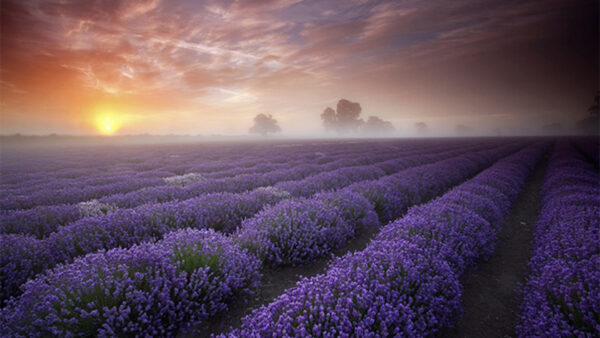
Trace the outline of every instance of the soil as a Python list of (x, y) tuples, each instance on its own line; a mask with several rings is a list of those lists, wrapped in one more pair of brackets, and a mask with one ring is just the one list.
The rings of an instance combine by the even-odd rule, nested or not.
[(439, 336), (444, 337), (514, 337), (519, 311), (520, 298), (518, 289), (525, 280), (527, 273), (527, 264), (531, 255), (534, 225), (539, 213), (539, 191), (542, 183), (548, 158), (544, 158), (538, 165), (528, 180), (524, 189), (513, 203), (511, 210), (504, 220), (503, 226), (498, 236), (497, 246), (494, 253), (490, 259), (481, 263), (474, 269), (466, 273), (461, 279), (463, 287), (463, 313), (454, 328), (448, 328), (441, 331)]
[(379, 231), (380, 226), (375, 226), (368, 229), (364, 230), (342, 247), (334, 251), (331, 256), (327, 256), (311, 262), (306, 265), (284, 267), (276, 269), (262, 269), (263, 276), (260, 286), (251, 297), (239, 300), (229, 305), (229, 310), (211, 318), (208, 323), (203, 323), (201, 327), (192, 327), (182, 332), (177, 336), (184, 337), (208, 337), (212, 334), (226, 333), (232, 328), (238, 328), (241, 324), (241, 319), (252, 312), (252, 310), (269, 303), (274, 299), (284, 293), (285, 290), (294, 286), (303, 277), (311, 277), (324, 272), (331, 260), (332, 256), (341, 256), (349, 252), (360, 251), (364, 249), (370, 241)]

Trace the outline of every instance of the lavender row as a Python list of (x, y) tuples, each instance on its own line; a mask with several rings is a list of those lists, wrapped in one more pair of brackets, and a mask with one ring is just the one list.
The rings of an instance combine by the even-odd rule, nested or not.
[(60, 266), (24, 285), (24, 294), (0, 311), (0, 335), (16, 337), (71, 336), (174, 336), (178, 329), (185, 324), (202, 321), (220, 311), (226, 310), (228, 301), (233, 298), (250, 292), (260, 281), (259, 262), (222, 235), (210, 230), (183, 229), (168, 235), (160, 242), (140, 244), (129, 249), (116, 249), (95, 253), (76, 260), (73, 264)]
[(71, 261), (77, 257), (103, 249), (126, 247), (148, 240), (159, 238), (172, 231), (186, 227), (201, 228), (211, 228), (223, 231), (229, 231), (244, 219), (255, 214), (266, 204), (271, 204), (290, 197), (287, 193), (273, 189), (260, 189), (244, 194), (220, 193), (210, 194), (182, 202), (143, 206), (133, 209), (122, 209), (105, 216), (88, 218), (61, 229), (42, 241), (28, 236), (10, 234), (0, 236), (0, 296), (3, 303), (9, 298), (20, 294), (20, 287), (24, 282), (40, 273), (61, 263)]
[[(107, 172), (97, 175), (88, 175), (76, 178), (60, 179), (55, 179), (41, 178), (39, 182), (32, 182), (35, 184), (4, 186), (0, 189), (8, 195), (28, 195), (41, 190), (59, 190), (71, 187), (97, 187), (127, 182), (132, 179), (152, 179), (156, 181), (154, 185), (165, 184), (163, 178), (168, 177), (182, 175), (188, 172), (176, 168), (171, 168), (168, 166), (161, 166), (148, 171), (138, 172), (132, 170), (113, 172)], [(250, 161), (233, 162), (234, 168), (222, 168), (222, 170), (216, 170), (207, 172), (194, 168), (194, 172), (201, 174), (204, 178), (217, 178), (234, 176), (242, 173), (259, 172), (266, 172), (270, 170), (274, 170), (295, 161), (298, 163), (308, 161), (317, 157), (308, 155), (298, 158), (288, 156), (287, 161), (282, 163), (277, 161), (277, 157), (270, 160), (268, 165), (258, 159)], [(45, 203), (43, 200), (35, 205), (41, 205)], [(30, 206), (35, 203), (29, 202)], [(325, 160), (332, 160), (332, 158), (328, 158)], [(23, 206), (28, 205), (22, 202)], [(321, 157), (318, 161), (322, 161)]]
[(2, 181), (0, 189), (21, 188), (65, 179), (67, 184), (72, 179), (94, 177), (104, 177), (121, 172), (132, 174), (141, 173), (163, 168), (175, 174), (181, 174), (192, 171), (207, 173), (254, 166), (267, 158), (273, 159), (272, 163), (286, 163), (291, 155), (302, 154), (308, 157), (319, 157), (323, 160), (328, 160), (331, 156), (348, 155), (376, 149), (390, 149), (407, 150), (443, 143), (444, 142), (368, 142), (363, 144), (343, 145), (330, 142), (291, 144), (276, 144), (269, 146), (258, 144), (241, 145), (237, 144), (221, 144), (211, 145), (203, 144), (147, 147), (91, 147), (32, 150), (20, 149), (7, 149), (3, 153), (4, 162), (0, 163)]
[[(31, 234), (38, 238), (42, 238), (55, 231), (58, 227), (92, 215), (99, 215), (106, 212), (101, 211), (111, 211), (118, 208), (114, 205), (93, 199), (89, 201), (71, 204), (44, 205), (24, 210), (13, 210), (0, 212), (0, 233), (12, 233)], [(154, 186), (165, 186), (164, 179), (153, 180), (152, 181), (131, 179), (128, 184), (118, 183), (118, 187), (104, 186), (99, 189), (81, 189), (73, 188), (65, 195), (61, 196), (62, 201), (69, 200), (69, 196), (75, 197), (71, 200), (76, 200), (85, 195), (87, 199), (103, 192), (107, 195), (118, 193), (118, 191), (127, 191), (138, 190), (142, 188), (146, 190)], [(53, 194), (58, 192), (43, 192), (48, 198), (52, 198)], [(177, 191), (182, 189), (176, 186), (167, 188)], [(186, 179), (185, 175), (181, 178)]]
[(549, 163), (542, 189), (542, 206), (539, 218), (535, 225), (533, 254), (529, 264), (530, 274), (524, 287), (520, 318), (517, 330), (519, 337), (562, 336), (592, 337), (600, 334), (600, 200), (600, 179), (594, 167), (589, 163), (566, 142), (558, 143)]
[(241, 192), (253, 189), (262, 186), (271, 186), (281, 181), (296, 180), (304, 178), (317, 173), (330, 171), (336, 169), (349, 166), (364, 165), (388, 160), (394, 156), (394, 152), (381, 152), (383, 153), (366, 154), (362, 157), (356, 158), (350, 158), (346, 157), (334, 162), (321, 165), (316, 165), (306, 164), (288, 168), (273, 171), (266, 174), (247, 174), (241, 175), (231, 178), (227, 178), (203, 181), (183, 187), (163, 186), (165, 187), (153, 187), (125, 194), (117, 194), (99, 199), (99, 202), (113, 204), (119, 207), (131, 208), (142, 204), (163, 202), (173, 200), (184, 200), (202, 194), (214, 192)]
[[(129, 249), (117, 249), (90, 254), (67, 265), (61, 265), (27, 282), (22, 288), (25, 292), (18, 298), (13, 298), (0, 313), (3, 335), (17, 336), (76, 335), (98, 335), (173, 336), (180, 328), (206, 319), (217, 312), (226, 310), (228, 300), (249, 292), (260, 280), (259, 268), (261, 264), (254, 255), (249, 255), (232, 241), (209, 230), (196, 230), (187, 228), (167, 234), (165, 238), (155, 244), (146, 243), (134, 246)], [(327, 210), (338, 222), (347, 224), (353, 219), (362, 219), (366, 222), (377, 221), (368, 203), (364, 199), (360, 200), (371, 218), (364, 218), (357, 206), (345, 199), (339, 200), (327, 193), (319, 197), (322, 209)]]
[[(294, 147), (292, 151), (281, 149), (268, 152), (261, 148), (251, 149), (259, 155), (245, 156), (239, 159), (226, 153), (220, 157), (224, 162), (203, 163), (209, 160), (214, 160), (214, 157), (204, 156), (197, 159), (190, 154), (173, 154), (165, 156), (151, 152), (141, 159), (152, 159), (151, 163), (134, 169), (146, 170), (142, 172), (132, 171), (129, 165), (113, 164), (104, 167), (95, 160), (102, 160), (106, 155), (100, 157), (94, 154), (94, 165), (88, 170), (100, 171), (102, 176), (85, 175), (85, 169), (76, 169), (80, 176), (67, 175), (66, 186), (85, 186), (88, 182), (97, 182), (99, 178), (105, 180), (109, 179), (116, 174), (144, 178), (156, 178), (162, 176), (182, 175), (187, 172), (197, 172), (209, 177), (224, 177), (246, 172), (253, 172), (249, 168), (255, 166), (260, 172), (264, 166), (260, 164), (268, 157), (270, 164), (282, 164), (289, 163), (291, 155), (301, 160), (314, 161), (321, 164), (345, 157), (350, 157), (362, 153), (371, 153), (375, 151), (398, 151), (404, 153), (413, 152), (446, 145), (457, 146), (468, 144), (470, 142), (458, 141), (410, 142), (403, 141), (402, 143), (386, 142), (368, 143), (364, 145), (352, 145), (344, 144), (340, 145), (320, 143), (311, 146), (305, 145)], [(25, 186), (24, 191), (43, 188), (44, 183), (56, 188), (53, 183), (57, 181), (45, 171), (38, 182)], [(13, 184), (17, 190), (13, 190), (3, 183), (0, 188), (10, 194), (19, 195), (19, 189), (23, 189), (23, 184)], [(155, 161), (151, 156), (162, 157), (167, 157), (167, 160)], [(71, 167), (76, 164), (65, 164), (68, 171), (72, 171)], [(80, 177), (85, 185), (79, 184), (76, 177)], [(276, 148), (286, 144), (280, 144), (268, 149)], [(179, 147), (170, 150), (178, 152)], [(124, 167), (126, 171), (121, 171), (119, 167)], [(2, 182), (6, 181), (4, 172)], [(6, 162), (11, 162), (10, 157)]]
[[(71, 180), (68, 185), (59, 189), (52, 186), (37, 186), (33, 192), (27, 187), (14, 191), (6, 191), (11, 194), (0, 200), (0, 206), (4, 209), (17, 209), (30, 208), (40, 205), (49, 205), (63, 203), (74, 203), (119, 193), (125, 193), (137, 190), (146, 187), (165, 185), (165, 182), (161, 176), (147, 177), (140, 177), (130, 174), (128, 179), (101, 185), (91, 185), (87, 182), (96, 178), (83, 177), (81, 180)], [(237, 172), (256, 173), (265, 173), (264, 165), (261, 165), (258, 160), (254, 160), (251, 167), (259, 170), (251, 170), (239, 163), (231, 163), (238, 166), (230, 169), (221, 176), (217, 173), (207, 174), (202, 172), (202, 178), (209, 179), (213, 177), (227, 177)], [(284, 166), (289, 167), (288, 165), (311, 162), (301, 153), (299, 154), (287, 154), (285, 161), (272, 169), (279, 169)], [(171, 171), (155, 171), (156, 175), (177, 176)], [(317, 156), (310, 156), (315, 161), (323, 161)], [(266, 162), (274, 162), (275, 159), (266, 157)], [(282, 154), (281, 158), (283, 161), (284, 157)]]
[[(101, 214), (100, 209), (109, 210), (117, 209), (113, 203), (107, 202), (120, 198), (123, 205), (123, 194), (111, 197), (88, 203), (46, 206), (40, 206), (32, 209), (11, 211), (0, 214), (0, 233), (13, 233), (32, 234), (38, 238), (42, 238), (55, 231), (58, 227), (75, 221), (88, 215), (90, 207), (95, 207), (96, 211), (92, 210), (93, 215)], [(336, 161), (319, 166), (313, 165), (305, 165), (297, 167), (292, 170), (287, 168), (278, 170), (271, 174), (262, 174), (250, 175), (254, 179), (254, 183), (243, 185), (239, 182), (249, 179), (249, 175), (242, 175), (237, 178), (215, 180), (202, 183), (203, 190), (199, 189), (199, 184), (195, 185), (200, 192), (194, 195), (219, 191), (241, 191), (252, 188), (256, 185), (257, 177), (263, 176), (264, 180), (274, 180), (281, 177), (288, 179), (297, 176), (303, 177), (315, 171), (325, 170), (348, 164), (363, 163), (368, 160), (377, 159), (383, 156), (370, 154), (367, 158), (343, 158)], [(155, 192), (153, 198), (140, 199), (135, 197), (135, 193), (125, 195), (128, 208), (144, 203), (157, 203), (174, 199), (178, 200), (193, 198), (195, 190), (186, 189), (180, 186), (169, 186), (165, 187), (147, 188), (143, 190), (149, 197), (151, 192)]]
[[(43, 240), (37, 240), (29, 236), (13, 235), (1, 235), (0, 239), (2, 246), (0, 258), (0, 281), (2, 285), (1, 300), (5, 300), (19, 293), (19, 286), (28, 279), (59, 263), (70, 261), (74, 258), (101, 249), (108, 249), (120, 246), (125, 247), (150, 239), (159, 237), (168, 232), (181, 227), (214, 228), (224, 231), (230, 231), (240, 224), (242, 219), (252, 216), (264, 206), (288, 198), (290, 194), (274, 188), (256, 190), (248, 194), (219, 193), (206, 195), (181, 202), (166, 203), (155, 205), (146, 205), (133, 209), (120, 209), (108, 215), (84, 219), (71, 225), (63, 227)], [(515, 146), (504, 146), (499, 149), (487, 150), (445, 161), (457, 170), (466, 166), (472, 172), (477, 164), (474, 159), (489, 163), (496, 156), (515, 149)], [(443, 167), (428, 165), (411, 171), (405, 176), (395, 176), (398, 183), (413, 184), (429, 172), (435, 172), (426, 177), (444, 177)], [(455, 156), (457, 152), (449, 152), (439, 156), (443, 158)], [(435, 189), (440, 189), (439, 185), (433, 179), (430, 184)], [(408, 206), (408, 202), (398, 211), (403, 212)], [(456, 180), (464, 179), (455, 175), (450, 176)], [(432, 160), (425, 155), (426, 160)]]
[(382, 177), (407, 168), (421, 165), (460, 155), (470, 151), (477, 151), (484, 147), (465, 147), (454, 150), (443, 149), (441, 153), (438, 151), (427, 154), (420, 153), (412, 156), (406, 156), (368, 165), (352, 167), (342, 168), (313, 175), (300, 180), (290, 181), (283, 181), (273, 185), (277, 188), (285, 190), (289, 192), (294, 196), (299, 196), (306, 197), (323, 190), (334, 190), (348, 185), (358, 181), (371, 180), (375, 180)]
[[(356, 208), (358, 217), (348, 224), (336, 218), (335, 208), (320, 203), (321, 194), (309, 199), (294, 199), (266, 208), (256, 216), (244, 221), (235, 235), (242, 246), (257, 254), (266, 265), (274, 266), (302, 264), (321, 256), (342, 245), (355, 235), (357, 228), (355, 224), (378, 226), (380, 222), (364, 221), (364, 219), (372, 219), (370, 213), (375, 214), (375, 208), (369, 194), (361, 195), (353, 191), (353, 187), (332, 193), (329, 197), (338, 204), (346, 204), (343, 209)], [(401, 203), (395, 204), (397, 214), (401, 214), (411, 205), (421, 203), (439, 194), (445, 190), (490, 165), (501, 156), (513, 151), (515, 147), (506, 147), (502, 149), (487, 150), (455, 157), (431, 164), (406, 170), (382, 179), (389, 190), (397, 192), (395, 196), (406, 196), (409, 190), (412, 198), (404, 198)], [(363, 200), (368, 201), (370, 209), (366, 204)]]
[[(260, 162), (267, 158), (272, 163), (284, 164), (294, 159), (306, 161), (312, 158), (320, 161), (324, 160), (321, 156), (317, 156), (308, 149), (300, 149), (300, 151), (289, 153), (285, 153), (281, 151), (276, 152), (263, 156), (245, 156), (240, 159), (230, 158), (226, 167), (229, 175), (246, 170), (250, 167), (255, 166), (261, 167)], [(150, 169), (154, 171), (161, 167), (167, 169), (156, 173), (170, 176), (175, 175), (179, 172), (184, 173), (191, 169), (211, 177), (211, 171), (207, 172), (203, 171), (204, 167), (205, 158), (192, 159), (188, 156), (184, 157), (186, 166), (177, 165), (173, 166), (168, 162), (175, 163), (181, 162), (180, 157), (174, 158), (165, 163), (153, 163), (146, 168), (139, 169)], [(87, 187), (88, 180), (97, 180), (97, 178), (84, 175), (80, 179), (70, 179), (66, 187), (76, 186), (77, 187)], [(35, 202), (35, 196), (29, 196), (30, 201), (27, 200), (23, 201), (19, 200), (12, 203), (20, 202), (20, 207), (28, 207)], [(49, 183), (51, 189), (55, 180), (49, 179), (48, 175), (44, 173), (43, 183)], [(37, 182), (34, 187), (36, 190), (44, 187), (39, 184), (43, 182)], [(22, 191), (8, 191), (15, 195), (23, 195)], [(127, 174), (134, 176), (139, 173), (129, 171)], [(222, 169), (223, 165), (218, 165), (216, 169)], [(208, 169), (215, 170), (214, 166), (209, 166)], [(24, 185), (22, 184), (17, 187), (23, 189)], [(24, 191), (32, 188), (25, 186)], [(107, 178), (111, 177), (110, 171)], [(112, 185), (117, 182), (111, 182)], [(83, 198), (89, 198), (88, 195)]]
[[(115, 173), (109, 173), (102, 177), (93, 177), (83, 176), (80, 180), (76, 179), (70, 179), (66, 182), (68, 187), (74, 186), (79, 187), (84, 187), (113, 184), (125, 181), (134, 177), (139, 177), (159, 179), (158, 183), (163, 183), (159, 176), (175, 176), (180, 173), (182, 174), (191, 169), (201, 174), (206, 178), (230, 177), (241, 173), (264, 172), (295, 164), (313, 161), (319, 164), (323, 164), (344, 157), (344, 155), (336, 157), (326, 156), (322, 153), (316, 154), (312, 152), (303, 151), (296, 153), (276, 154), (277, 157), (269, 156), (245, 158), (238, 161), (230, 161), (226, 169), (210, 171), (206, 172), (195, 167), (194, 161), (187, 160), (187, 169), (175, 168), (168, 166), (162, 170), (154, 168), (152, 171), (156, 175), (152, 176), (148, 172), (140, 173), (134, 172), (117, 173), (121, 179), (115, 182)], [(3, 186), (3, 190), (8, 194), (19, 195), (25, 195), (30, 192), (48, 189), (65, 189), (65, 184), (58, 184), (56, 180), (50, 180), (45, 176), (42, 182), (36, 182), (35, 186), (31, 187), (24, 187), (20, 186), (15, 190)], [(21, 201), (22, 207), (27, 207), (34, 202)], [(374, 149), (366, 149), (367, 153), (373, 153)], [(264, 164), (265, 159), (269, 164)], [(356, 156), (361, 152), (355, 152)], [(117, 191), (121, 189), (112, 188)], [(29, 198), (35, 200), (31, 195)], [(91, 197), (86, 195), (84, 198)], [(70, 199), (63, 196), (62, 198)]]
[[(55, 179), (66, 178), (70, 179), (92, 175), (99, 175), (108, 170), (128, 170), (136, 172), (143, 172), (168, 165), (172, 170), (185, 172), (193, 165), (206, 172), (234, 168), (230, 162), (237, 162), (242, 166), (246, 166), (245, 160), (255, 161), (265, 157), (272, 157), (278, 154), (283, 155), (287, 152), (277, 149), (249, 144), (245, 145), (237, 144), (179, 144), (169, 145), (102, 147), (82, 147), (31, 149), (9, 149), (3, 154), (7, 161), (1, 163), (3, 182), (10, 184), (18, 184), (22, 185), (39, 179), (41, 173), (44, 177)], [(315, 147), (306, 147), (307, 151), (317, 151)], [(185, 162), (176, 161), (185, 158)]]
[[(88, 209), (92, 208), (92, 214), (97, 215), (101, 214), (99, 209), (110, 210), (116, 209), (108, 200), (114, 200), (118, 197), (113, 196), (100, 201), (66, 205), (42, 206), (27, 210), (17, 210), (0, 215), (0, 233), (14, 233), (31, 234), (38, 238), (42, 238), (55, 231), (58, 227), (75, 221), (90, 213)], [(350, 164), (359, 164), (389, 157), (389, 155), (372, 155), (364, 158), (344, 158), (325, 164), (318, 168), (311, 166), (301, 166), (295, 169), (295, 175), (308, 175), (314, 170), (327, 172), (306, 181), (284, 181), (289, 185), (282, 188), (293, 191), (288, 186), (297, 185), (312, 189), (312, 193), (328, 188), (335, 188), (359, 178), (364, 179), (369, 177), (373, 178), (414, 165), (421, 164), (429, 158), (434, 159), (438, 155), (432, 154), (424, 158), (420, 155), (385, 161), (376, 164), (381, 170), (368, 166), (327, 171), (334, 168)], [(156, 203), (171, 199), (189, 199), (193, 193), (180, 187), (170, 187), (168, 188), (145, 189), (147, 192), (151, 190), (155, 192), (159, 190), (161, 194), (171, 191), (167, 197), (161, 195), (161, 200), (155, 195), (153, 201), (145, 199), (141, 202)], [(221, 187), (221, 191), (231, 191), (235, 192), (245, 188), (251, 189), (254, 185), (244, 186), (239, 184), (240, 180), (249, 176), (241, 176), (230, 181), (229, 188), (225, 188), (221, 185), (225, 180), (216, 180), (217, 188), (207, 189), (208, 183), (204, 184), (204, 192), (211, 192)], [(293, 178), (294, 175), (285, 175), (290, 171), (285, 168), (283, 177), (287, 179)], [(136, 206), (141, 201), (132, 202), (128, 200), (128, 206)], [(275, 171), (280, 175), (276, 177), (282, 177), (281, 171)], [(458, 153), (466, 151), (462, 149), (454, 152)], [(255, 185), (260, 182), (255, 179)], [(127, 198), (133, 195), (128, 193)], [(433, 152), (440, 149), (432, 149)], [(345, 171), (347, 175), (341, 175)], [(339, 180), (333, 180), (336, 176)], [(120, 194), (118, 198), (123, 198)], [(304, 168), (307, 172), (302, 171)]]
[[(206, 309), (205, 299), (191, 299), (193, 303), (184, 308), (184, 315), (177, 315), (178, 298), (171, 291), (160, 294), (166, 298), (162, 306), (158, 306), (160, 315), (146, 312), (142, 319), (135, 317), (115, 320), (105, 305), (102, 313), (94, 308), (84, 308), (84, 304), (91, 303), (96, 305), (98, 297), (115, 308), (133, 308), (155, 303), (155, 297), (141, 285), (133, 283), (129, 290), (131, 294), (142, 294), (145, 299), (121, 300), (119, 292), (114, 298), (101, 292), (103, 287), (89, 282), (89, 268), (80, 273), (79, 262), (89, 259), (96, 262), (98, 255), (105, 256), (101, 253), (89, 255), (66, 266), (61, 266), (28, 282), (23, 288), (26, 292), (19, 298), (14, 298), (4, 311), (6, 330), (12, 334), (16, 332), (27, 335), (57, 334), (78, 335), (83, 333), (92, 334), (118, 334), (122, 332), (129, 334), (157, 334), (166, 335), (174, 333), (190, 309)], [(304, 199), (285, 201), (265, 210), (253, 218), (264, 224), (277, 223), (285, 227), (301, 224), (294, 234), (296, 238), (309, 235), (319, 228), (322, 235), (330, 239), (336, 239), (328, 235), (334, 227), (349, 229), (353, 227), (370, 226), (377, 221), (373, 208), (363, 197), (349, 191), (320, 194), (311, 199)], [(56, 311), (48, 313), (48, 309), (54, 309), (65, 302), (60, 298), (56, 300), (51, 294), (67, 294), (67, 304), (79, 311), (63, 312)], [(84, 299), (68, 296), (80, 293), (80, 289), (96, 291), (92, 295), (92, 299)], [(125, 278), (120, 276), (111, 280), (112, 284), (120, 284), (131, 280), (128, 273)], [(136, 264), (127, 262), (121, 264), (122, 269), (129, 271)], [(165, 278), (178, 278), (172, 274), (159, 275), (162, 284)], [(29, 319), (37, 317), (39, 325), (28, 325)], [(135, 245), (131, 250), (135, 253), (126, 257), (136, 257), (140, 255)], [(287, 223), (278, 216), (289, 214), (291, 222)], [(60, 279), (58, 285), (46, 282), (49, 275), (51, 280)], [(63, 284), (63, 276), (76, 276)], [(160, 258), (169, 255), (163, 251), (158, 250)], [(146, 247), (143, 251), (153, 253), (153, 247)], [(39, 312), (31, 311), (31, 307), (45, 309)], [(165, 324), (164, 317), (165, 312), (170, 315)], [(128, 331), (119, 331), (126, 323)], [(301, 250), (309, 255), (315, 254), (309, 250)], [(93, 317), (97, 320), (90, 324), (89, 317)], [(36, 306), (39, 300), (45, 305)], [(193, 317), (192, 322), (203, 318)], [(230, 292), (234, 294), (236, 289), (232, 288)], [(194, 274), (196, 269), (188, 272)], [(317, 223), (317, 227), (309, 227)], [(240, 237), (234, 236), (238, 242)], [(98, 274), (92, 274), (94, 279)], [(81, 320), (86, 325), (80, 325)], [(198, 292), (197, 286), (194, 290)], [(87, 285), (92, 284), (93, 288)]]
[[(100, 282), (93, 283), (89, 281), (105, 275), (103, 268), (106, 256), (110, 259), (112, 251), (108, 253), (91, 254), (68, 265), (62, 265), (28, 282), (22, 289), (26, 291), (21, 297), (13, 299), (3, 313), (5, 329), (12, 334), (18, 333), (26, 335), (61, 334), (131, 334), (169, 334), (178, 327), (189, 314), (177, 315), (177, 299), (173, 299), (172, 292), (162, 292), (161, 296), (168, 298), (159, 307), (161, 315), (146, 312), (143, 318), (132, 316), (116, 319), (110, 309), (117, 308), (138, 308), (148, 303), (155, 304), (158, 292), (144, 288), (148, 283), (131, 282), (131, 273), (115, 276), (109, 281), (108, 285), (128, 285), (130, 294), (140, 294), (146, 297), (122, 300), (122, 293), (116, 292), (106, 295)], [(312, 244), (297, 251), (303, 253), (305, 261), (313, 258), (327, 248), (331, 249), (347, 238), (337, 238), (335, 234), (344, 234), (339, 229), (344, 229), (349, 233), (362, 226), (373, 226), (377, 224), (377, 218), (370, 203), (359, 195), (350, 191), (343, 190), (339, 192), (319, 194), (311, 199), (300, 199), (285, 201), (265, 210), (251, 220), (253, 225), (262, 224), (262, 226), (276, 223), (283, 229), (290, 227), (296, 230), (291, 232), (292, 240), (314, 235), (316, 229), (320, 231), (317, 236), (333, 241), (322, 246)], [(206, 309), (205, 299), (193, 299), (184, 311), (191, 309)], [(117, 256), (136, 257), (140, 255), (136, 245), (132, 249), (118, 252)], [(138, 271), (137, 263), (126, 260), (119, 265), (121, 269)], [(113, 305), (97, 309), (93, 307), (83, 307), (87, 303), (97, 304), (99, 297), (103, 304)], [(75, 311), (61, 312), (54, 309), (65, 304)], [(178, 278), (172, 274), (159, 275), (161, 285), (166, 283), (163, 278)], [(461, 158), (450, 160), (446, 165), (453, 167)], [(141, 251), (150, 253), (154, 252), (154, 247), (145, 247)], [(31, 318), (38, 318), (36, 325), (27, 325)], [(158, 257), (169, 256), (160, 247)], [(243, 242), (242, 237), (234, 234), (234, 241)], [(86, 298), (71, 296), (86, 293)], [(290, 215), (287, 223), (281, 216)], [(95, 261), (100, 261), (99, 268), (94, 267)], [(252, 226), (243, 225), (241, 229), (248, 229)], [(170, 314), (165, 323), (164, 313)], [(232, 288), (230, 292), (235, 295), (236, 288)], [(503, 151), (486, 151), (497, 154)], [(125, 324), (128, 331), (121, 331)], [(44, 309), (38, 312), (29, 309)], [(190, 321), (202, 319), (195, 317)], [(80, 269), (81, 264), (87, 268)], [(97, 274), (98, 269), (104, 273)], [(286, 249), (284, 244), (280, 249)], [(196, 270), (190, 270), (193, 275)], [(57, 300), (54, 295), (60, 295)], [(133, 254), (127, 255), (130, 250)]]
[(279, 336), (423, 336), (435, 334), (443, 325), (451, 325), (460, 308), (461, 287), (458, 280), (459, 275), (479, 258), (492, 252), (495, 233), (510, 205), (545, 149), (545, 145), (538, 145), (521, 151), (502, 160), (470, 180), (437, 199), (422, 206), (412, 208), (405, 217), (385, 226), (380, 234), (362, 251), (349, 254), (334, 260), (325, 274), (301, 281), (271, 303), (256, 310), (243, 320), (241, 329), (232, 331), (227, 335), (238, 337)]

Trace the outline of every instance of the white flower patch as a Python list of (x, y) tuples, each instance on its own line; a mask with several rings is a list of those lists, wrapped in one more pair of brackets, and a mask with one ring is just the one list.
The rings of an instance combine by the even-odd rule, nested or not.
[(184, 186), (203, 181), (207, 180), (201, 174), (195, 173), (187, 173), (187, 174), (176, 176), (167, 177), (163, 178), (164, 182), (169, 185), (180, 186)]
[(254, 190), (263, 192), (268, 193), (276, 197), (283, 199), (291, 198), (292, 196), (288, 191), (278, 188), (272, 186), (269, 186), (265, 187), (260, 187)]
[(325, 156), (325, 154), (321, 152), (315, 152), (315, 155), (321, 157)]
[(95, 199), (92, 200), (84, 202), (80, 202), (78, 205), (80, 214), (84, 217), (89, 217), (103, 215), (113, 211), (118, 208), (114, 205), (106, 203), (102, 203)]

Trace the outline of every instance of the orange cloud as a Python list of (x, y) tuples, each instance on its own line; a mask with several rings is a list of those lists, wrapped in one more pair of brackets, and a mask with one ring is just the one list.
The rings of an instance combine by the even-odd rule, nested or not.
[[(30, 1), (4, 0), (1, 4), (1, 132), (56, 131), (78, 133), (96, 133), (93, 121), (99, 107), (114, 106), (117, 113), (126, 116), (118, 132), (234, 132), (245, 133), (257, 113), (281, 114), (284, 133), (286, 120), (303, 132), (319, 128), (318, 115), (324, 106), (342, 97), (350, 98), (374, 109), (373, 113), (399, 126), (413, 114), (435, 118), (447, 114), (500, 116), (508, 111), (516, 117), (541, 111), (575, 111), (588, 104), (585, 97), (592, 97), (597, 87), (597, 3), (590, 0), (569, 4), (556, 0), (533, 0), (525, 3), (483, 2), (473, 0), (447, 1), (365, 1), (331, 0), (191, 1), (34, 0)], [(519, 96), (525, 90), (529, 96)]]

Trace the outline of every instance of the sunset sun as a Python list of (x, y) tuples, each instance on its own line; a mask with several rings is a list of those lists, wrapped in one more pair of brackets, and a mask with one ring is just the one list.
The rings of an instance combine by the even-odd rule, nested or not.
[(108, 114), (103, 114), (96, 117), (95, 125), (99, 133), (105, 135), (111, 135), (115, 133), (118, 129), (120, 125), (118, 118), (118, 116), (112, 113), (106, 113)]

